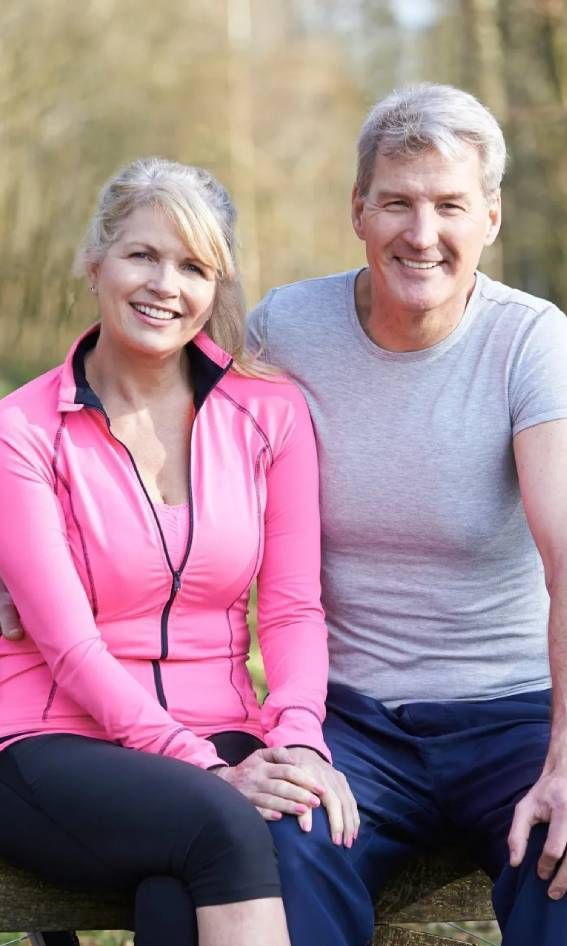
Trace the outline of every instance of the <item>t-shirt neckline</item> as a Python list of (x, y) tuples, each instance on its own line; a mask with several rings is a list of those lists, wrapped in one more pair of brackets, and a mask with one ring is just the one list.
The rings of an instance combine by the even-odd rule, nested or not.
[(347, 310), (350, 322), (356, 336), (367, 352), (384, 361), (407, 363), (432, 360), (443, 354), (454, 346), (466, 333), (474, 320), (478, 310), (476, 302), (481, 291), (481, 287), (484, 277), (479, 271), (475, 271), (475, 284), (461, 320), (449, 335), (431, 347), (414, 351), (403, 352), (391, 351), (381, 347), (370, 339), (361, 326), (356, 310), (355, 299), (355, 285), (358, 275), (369, 267), (363, 266), (348, 272), (346, 283)]

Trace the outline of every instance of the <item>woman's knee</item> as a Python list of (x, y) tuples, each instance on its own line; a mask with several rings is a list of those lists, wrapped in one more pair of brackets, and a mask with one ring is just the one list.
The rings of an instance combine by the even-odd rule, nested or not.
[(191, 844), (184, 859), (184, 875), (197, 905), (201, 906), (269, 896), (279, 896), (279, 884), (273, 840), (265, 823), (252, 804), (235, 789), (221, 782), (210, 794), (201, 809), (198, 829), (193, 835)]

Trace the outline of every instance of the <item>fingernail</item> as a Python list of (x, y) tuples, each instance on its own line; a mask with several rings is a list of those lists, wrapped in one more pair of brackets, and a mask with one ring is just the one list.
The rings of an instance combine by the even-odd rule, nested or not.
[(351, 835), (350, 837), (346, 838), (344, 842), (344, 846), (347, 848), (351, 848), (352, 846), (352, 841), (353, 839)]
[(300, 804), (296, 804), (295, 809), (296, 812), (302, 814), (306, 812), (308, 810), (306, 805)]
[(549, 897), (554, 900), (560, 900), (564, 893), (564, 891), (560, 889), (555, 889), (553, 890), (549, 890)]
[(321, 803), (319, 798), (313, 795), (310, 799), (309, 803), (312, 807), (316, 807), (320, 806), (320, 802)]
[(333, 843), (336, 845), (341, 845), (342, 843), (342, 835), (340, 834), (336, 834), (333, 838)]
[(307, 833), (308, 832), (311, 830), (310, 826), (305, 824), (301, 822), (299, 822), (299, 823), (301, 830)]
[(280, 820), (282, 817), (282, 813), (273, 811), (271, 813), (271, 819), (274, 820)]
[(317, 785), (316, 787), (315, 785), (314, 791), (315, 791), (322, 794), (325, 790), (323, 786)]

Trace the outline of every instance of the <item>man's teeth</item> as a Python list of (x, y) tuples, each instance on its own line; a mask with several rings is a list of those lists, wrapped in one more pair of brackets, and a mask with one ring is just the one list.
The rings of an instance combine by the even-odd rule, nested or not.
[(144, 305), (136, 304), (134, 307), (141, 313), (152, 318), (165, 321), (174, 319), (176, 314), (173, 312)]
[(427, 269), (431, 269), (439, 265), (441, 261), (417, 261), (403, 258), (399, 258), (399, 261), (405, 266), (409, 268), (425, 270)]

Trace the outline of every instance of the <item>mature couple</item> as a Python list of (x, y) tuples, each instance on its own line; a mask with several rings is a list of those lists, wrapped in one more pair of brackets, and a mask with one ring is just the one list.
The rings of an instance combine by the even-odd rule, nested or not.
[[(222, 188), (207, 173), (157, 160), (137, 161), (105, 188), (78, 260), (98, 301), (100, 323), (77, 342), (62, 366), (7, 397), (0, 408), (0, 568), (27, 633), (8, 632), (17, 619), (9, 603), (2, 610), (0, 745), (0, 854), (61, 882), (136, 888), (136, 943), (326, 946), (364, 946), (372, 940), (373, 898), (413, 849), (430, 846), (447, 827), (463, 838), (494, 881), (494, 903), (506, 946), (559, 946), (567, 937), (567, 620), (567, 322), (555, 306), (495, 282), (476, 271), (482, 250), (498, 237), (505, 145), (496, 120), (471, 96), (448, 86), (421, 86), (390, 95), (372, 109), (362, 129), (351, 219), (369, 260), (363, 269), (273, 290), (249, 317), (249, 348), (263, 360), (245, 354), (233, 248), (232, 209)], [(247, 589), (258, 576), (259, 632), (270, 694), (259, 709), (245, 671)], [(326, 629), (318, 599), (319, 564), (316, 454), (304, 400), (289, 378), (302, 387), (315, 429), (320, 472), (323, 601), (329, 631), (330, 679), (325, 725)], [(269, 823), (277, 850), (285, 919), (270, 838), (260, 816)]]

